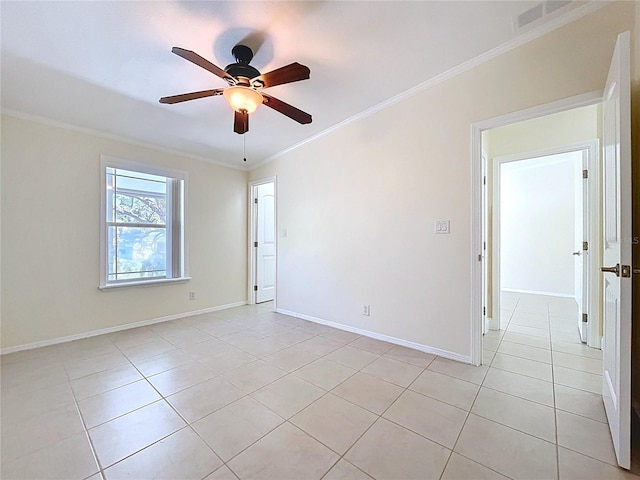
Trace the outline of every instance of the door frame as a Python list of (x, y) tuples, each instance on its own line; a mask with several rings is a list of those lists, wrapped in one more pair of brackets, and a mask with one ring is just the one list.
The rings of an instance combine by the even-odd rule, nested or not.
[(472, 281), (471, 304), (471, 333), (470, 337), (471, 349), (471, 360), (473, 365), (480, 365), (482, 357), (482, 321), (483, 295), (485, 287), (482, 274), (482, 264), (483, 258), (482, 241), (482, 132), (488, 130), (581, 107), (589, 106), (602, 102), (602, 91), (593, 91), (584, 94), (578, 95), (474, 123), (471, 126), (472, 199), (471, 232), (471, 273)]
[(500, 294), (501, 289), (500, 238), (501, 229), (500, 190), (501, 182), (500, 165), (516, 161), (529, 160), (559, 154), (577, 152), (586, 152), (588, 176), (587, 188), (588, 196), (588, 250), (587, 261), (584, 269), (589, 281), (588, 299), (589, 325), (589, 335), (587, 339), (587, 346), (600, 348), (600, 328), (592, 328), (597, 316), (599, 325), (600, 300), (597, 294), (600, 277), (599, 269), (600, 261), (599, 255), (600, 249), (599, 221), (600, 215), (600, 176), (598, 166), (599, 139), (587, 141), (555, 147), (497, 157), (493, 158), (492, 191), (487, 194), (493, 196), (492, 235), (491, 239), (492, 305), (492, 311), (497, 313), (498, 317), (493, 314), (492, 323), (492, 330), (497, 325), (499, 330)]
[(269, 183), (274, 183), (274, 210), (275, 240), (276, 261), (275, 274), (275, 280), (276, 290), (274, 298), (274, 311), (276, 307), (278, 291), (277, 285), (278, 245), (278, 199), (277, 176), (272, 176), (261, 179), (252, 181), (248, 183), (248, 214), (247, 218), (248, 224), (247, 228), (248, 236), (247, 248), (248, 255), (247, 270), (247, 304), (252, 305), (256, 304), (256, 295), (253, 287), (256, 285), (257, 275), (256, 269), (257, 265), (256, 254), (254, 243), (257, 239), (257, 210), (255, 202), (257, 186)]

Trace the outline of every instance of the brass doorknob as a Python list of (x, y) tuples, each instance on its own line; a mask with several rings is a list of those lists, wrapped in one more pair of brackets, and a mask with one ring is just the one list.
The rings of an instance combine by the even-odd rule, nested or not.
[(601, 272), (610, 273), (615, 273), (615, 275), (619, 277), (620, 275), (620, 266), (619, 264), (615, 264), (617, 265), (613, 267), (601, 267)]

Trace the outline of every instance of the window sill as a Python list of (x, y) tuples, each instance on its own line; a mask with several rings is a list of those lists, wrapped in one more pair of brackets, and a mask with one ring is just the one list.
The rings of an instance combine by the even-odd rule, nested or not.
[(143, 286), (164, 285), (168, 284), (188, 282), (192, 277), (181, 277), (177, 278), (166, 279), (166, 278), (154, 280), (145, 280), (116, 283), (101, 285), (97, 288), (100, 290), (105, 290), (116, 289), (126, 287), (139, 286)]

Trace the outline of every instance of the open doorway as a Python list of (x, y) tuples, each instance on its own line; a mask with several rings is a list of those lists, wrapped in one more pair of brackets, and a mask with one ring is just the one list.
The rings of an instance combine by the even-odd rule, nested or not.
[(564, 304), (563, 312), (571, 312), (572, 323), (563, 328), (590, 346), (600, 348), (599, 297), (589, 293), (599, 291), (598, 257), (594, 254), (599, 251), (599, 178), (597, 164), (600, 111), (597, 103), (487, 130), (482, 133), (482, 148), (486, 175), (483, 207), (485, 222), (483, 233), (486, 247), (484, 257), (486, 322), (491, 330), (505, 330), (513, 313), (512, 294), (540, 295), (558, 299), (555, 303)]
[[(526, 152), (493, 158), (492, 193), (492, 237), (489, 241), (492, 247), (493, 302), (497, 318), (492, 327), (506, 331), (511, 317), (510, 305), (501, 299), (515, 293), (551, 297), (553, 305), (562, 305), (565, 337), (599, 348), (598, 299), (591, 298), (596, 286), (593, 280), (598, 240), (597, 228), (598, 220), (597, 187), (598, 183), (597, 158), (597, 140), (535, 152)], [(573, 112), (589, 116), (589, 111)]]
[(248, 299), (250, 304), (260, 304), (266, 307), (270, 305), (271, 310), (275, 310), (276, 290), (276, 256), (277, 252), (276, 237), (276, 178), (270, 178), (250, 183), (249, 188), (249, 202), (250, 206), (249, 225), (249, 286)]

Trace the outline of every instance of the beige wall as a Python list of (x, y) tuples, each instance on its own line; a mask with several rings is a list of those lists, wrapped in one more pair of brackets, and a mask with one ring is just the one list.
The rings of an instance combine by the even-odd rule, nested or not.
[(562, 112), (486, 131), (483, 135), (483, 141), (487, 140), (487, 154), (492, 158), (560, 147), (598, 139), (598, 106), (594, 105)]
[[(617, 33), (634, 28), (635, 3), (621, 2), (612, 5), (379, 112), (307, 144), (250, 173), (252, 180), (277, 174), (279, 202), (278, 218), (280, 233), (287, 228), (287, 237), (279, 237), (278, 286), (277, 308), (415, 342), (468, 360), (471, 353), (471, 175), (470, 128), (472, 123), (578, 94), (603, 89)], [(451, 219), (451, 235), (433, 235), (434, 221)], [(362, 304), (371, 304), (371, 317), (361, 316)]]
[[(2, 282), (2, 347), (6, 348), (104, 329), (110, 327), (239, 302), (246, 301), (246, 180), (246, 172), (221, 167), (172, 154), (74, 131), (6, 116), (2, 116)], [(99, 291), (99, 250), (100, 154), (187, 171), (189, 176), (186, 206), (187, 238), (191, 281), (185, 283), (121, 288)], [(196, 300), (188, 301), (189, 290), (196, 291)]]

